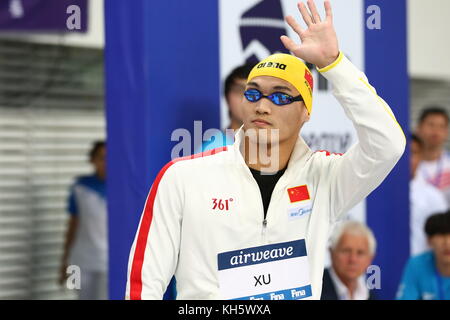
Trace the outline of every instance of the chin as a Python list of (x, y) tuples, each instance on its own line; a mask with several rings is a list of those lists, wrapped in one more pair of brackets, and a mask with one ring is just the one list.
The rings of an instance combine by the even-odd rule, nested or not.
[(441, 260), (446, 264), (450, 264), (450, 254), (442, 253), (441, 256)]
[(359, 272), (361, 271), (352, 270), (348, 270), (346, 273), (346, 277), (349, 279), (358, 279), (364, 272), (365, 271)]

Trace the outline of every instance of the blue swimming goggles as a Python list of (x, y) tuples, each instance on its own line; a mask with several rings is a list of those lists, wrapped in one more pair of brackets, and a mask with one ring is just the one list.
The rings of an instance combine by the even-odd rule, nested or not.
[(255, 89), (249, 89), (244, 92), (244, 95), (249, 102), (256, 102), (263, 98), (265, 98), (269, 99), (273, 103), (278, 106), (282, 106), (290, 104), (297, 101), (304, 101), (301, 95), (294, 97), (284, 93), (278, 92), (273, 93), (267, 96), (263, 95), (259, 90)]

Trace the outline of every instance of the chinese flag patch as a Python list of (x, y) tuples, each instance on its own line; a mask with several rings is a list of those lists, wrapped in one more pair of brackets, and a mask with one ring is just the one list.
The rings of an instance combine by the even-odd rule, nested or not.
[(304, 76), (306, 81), (307, 81), (310, 86), (311, 90), (313, 90), (313, 77), (311, 73), (312, 72), (309, 72), (306, 68), (305, 71), (305, 76)]
[(302, 185), (304, 186), (300, 186), (287, 189), (289, 197), (291, 203), (293, 203), (306, 200), (310, 200), (310, 197), (308, 189), (306, 185)]

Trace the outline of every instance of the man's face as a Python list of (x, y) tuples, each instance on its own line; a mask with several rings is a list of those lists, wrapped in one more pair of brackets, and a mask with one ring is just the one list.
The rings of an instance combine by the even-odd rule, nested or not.
[(229, 109), (231, 117), (238, 122), (242, 122), (243, 116), (243, 111), (242, 100), (246, 85), (246, 79), (241, 79), (239, 78), (234, 80), (226, 97), (227, 102)]
[(95, 171), (98, 176), (104, 179), (106, 178), (106, 147), (100, 147), (94, 155), (91, 161), (92, 165), (93, 163), (94, 169)]
[(450, 234), (438, 234), (428, 238), (428, 242), (430, 247), (433, 250), (437, 260), (441, 263), (446, 264), (450, 264)]
[(371, 263), (373, 258), (369, 250), (369, 244), (367, 238), (361, 235), (354, 235), (346, 233), (341, 236), (341, 238), (335, 249), (331, 251), (332, 264), (335, 271), (342, 281), (355, 281), (362, 275), (363, 275)]
[(418, 127), (418, 133), (427, 148), (441, 148), (445, 143), (448, 137), (448, 124), (446, 119), (443, 115), (437, 114), (429, 114)]
[[(244, 130), (253, 129), (257, 131), (267, 128), (269, 135), (273, 129), (279, 129), (279, 143), (291, 139), (296, 139), (303, 124), (308, 121), (310, 117), (306, 108), (303, 102), (296, 102), (283, 106), (278, 106), (268, 99), (263, 98), (256, 102), (250, 102), (244, 97), (242, 98)], [(286, 81), (275, 77), (267, 76), (260, 76), (253, 79), (247, 84), (246, 89), (256, 89), (266, 96), (276, 92), (281, 92), (289, 95), (295, 98), (299, 93), (295, 87)]]
[(418, 166), (419, 164), (422, 160), (422, 149), (419, 143), (413, 140), (410, 143), (410, 164), (411, 176), (414, 177)]

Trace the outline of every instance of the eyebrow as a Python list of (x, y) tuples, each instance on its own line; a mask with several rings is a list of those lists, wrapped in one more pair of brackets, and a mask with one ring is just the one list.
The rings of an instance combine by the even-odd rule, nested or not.
[[(275, 91), (280, 90), (284, 90), (289, 92), (293, 92), (292, 91), (289, 87), (283, 86), (276, 86), (271, 89)], [(261, 88), (260, 87), (256, 82), (251, 82), (247, 83), (247, 86), (253, 86), (257, 88)]]
[(289, 92), (291, 92), (293, 91), (289, 88), (285, 86), (276, 86), (272, 88), (274, 89), (272, 90), (285, 90)]
[(250, 82), (246, 84), (249, 86), (253, 86), (259, 88), (260, 86), (255, 82)]

